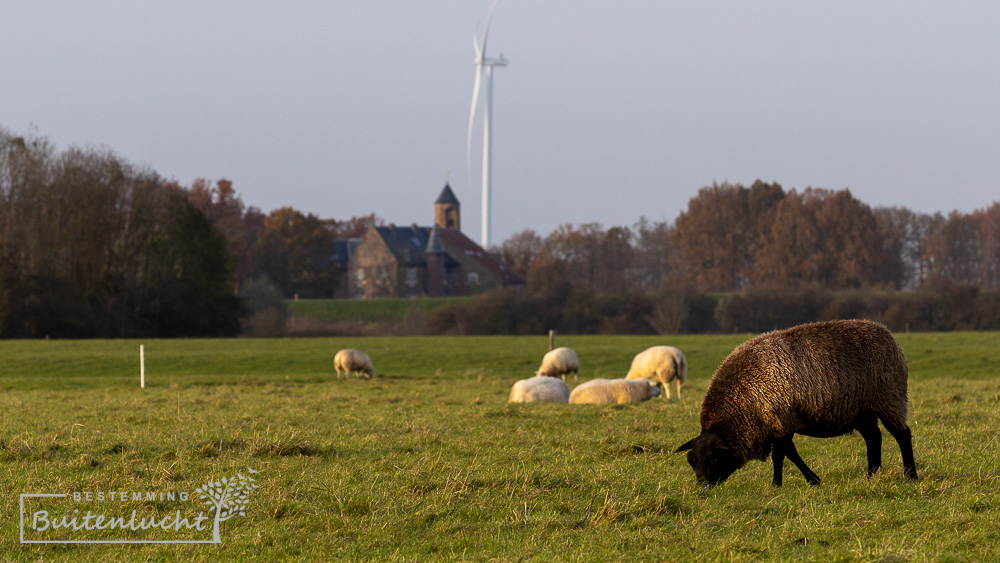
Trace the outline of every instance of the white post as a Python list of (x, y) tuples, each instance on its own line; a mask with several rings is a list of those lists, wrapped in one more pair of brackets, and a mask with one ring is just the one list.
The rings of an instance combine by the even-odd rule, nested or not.
[(140, 344), (140, 384), (141, 388), (145, 389), (145, 373), (144, 350), (144, 346)]

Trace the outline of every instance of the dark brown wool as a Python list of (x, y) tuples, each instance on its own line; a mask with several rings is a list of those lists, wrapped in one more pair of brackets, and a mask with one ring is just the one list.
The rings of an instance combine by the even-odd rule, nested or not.
[[(775, 462), (775, 484), (781, 484), (781, 461), (786, 456), (796, 464), (810, 482), (818, 483), (819, 479), (801, 462), (790, 440), (793, 434), (831, 438), (858, 429), (868, 445), (869, 474), (877, 470), (881, 460), (881, 436), (876, 422), (880, 420), (900, 444), (907, 475), (915, 479), (907, 417), (907, 366), (899, 345), (885, 325), (865, 320), (813, 323), (763, 334), (744, 342), (725, 359), (714, 374), (702, 403), (700, 419), (703, 434), (677, 450), (694, 449), (688, 456), (700, 479), (718, 483), (750, 459), (765, 460), (773, 450)], [(726, 462), (712, 457), (721, 451), (732, 466), (730, 471), (719, 470), (710, 476), (709, 465)]]

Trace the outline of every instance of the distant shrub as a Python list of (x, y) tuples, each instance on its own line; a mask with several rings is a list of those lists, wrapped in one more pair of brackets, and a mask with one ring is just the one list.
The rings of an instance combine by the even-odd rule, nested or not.
[(975, 309), (975, 328), (979, 330), (995, 330), (1000, 328), (1000, 292), (994, 291), (989, 292), (980, 292), (976, 298)]
[(282, 293), (265, 275), (250, 280), (243, 285), (240, 295), (244, 302), (246, 311), (243, 323), (243, 334), (258, 337), (270, 337), (283, 335), (288, 315), (288, 310)]
[(829, 295), (810, 289), (756, 288), (742, 293), (729, 295), (720, 301), (715, 316), (719, 330), (723, 332), (762, 332), (784, 328), (817, 320), (820, 311), (830, 299)]
[[(1000, 292), (980, 292), (968, 287), (934, 284), (914, 292), (895, 292), (859, 290), (833, 292), (807, 288), (760, 288), (732, 294), (709, 294), (685, 287), (665, 287), (653, 295), (630, 294), (612, 295), (580, 290), (534, 292), (504, 290), (490, 290), (474, 297), (433, 300), (402, 300), (354, 301), (336, 305), (350, 305), (351, 314), (319, 319), (297, 316), (283, 324), (271, 314), (249, 318), (244, 332), (263, 335), (282, 324), (286, 335), (438, 335), (543, 334), (552, 328), (564, 334), (681, 334), (723, 332), (763, 332), (809, 322), (838, 319), (865, 318), (882, 322), (895, 331), (1000, 330)], [(397, 314), (384, 315), (389, 304)], [(371, 315), (363, 314), (370, 305)]]
[(706, 333), (715, 331), (716, 327), (715, 320), (716, 299), (709, 295), (690, 288), (666, 288), (653, 297), (647, 321), (653, 330), (660, 334), (699, 333)]

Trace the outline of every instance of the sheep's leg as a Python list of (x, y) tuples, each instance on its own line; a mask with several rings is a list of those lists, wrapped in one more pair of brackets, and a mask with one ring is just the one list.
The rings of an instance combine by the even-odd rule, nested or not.
[(916, 480), (917, 476), (912, 446), (912, 435), (910, 430), (905, 423), (898, 425), (886, 420), (881, 420), (886, 428), (893, 436), (899, 445), (902, 456), (904, 469), (904, 473), (909, 479)]
[(677, 397), (680, 401), (681, 397), (681, 388), (682, 384), (680, 378), (679, 378), (675, 381), (677, 381)]
[(881, 463), (881, 450), (882, 436), (875, 419), (858, 426), (858, 431), (866, 442), (868, 466), (867, 474), (869, 478), (880, 469)]
[(657, 373), (653, 376), (663, 382), (662, 385), (663, 390), (665, 399), (671, 399), (671, 394), (669, 384), (669, 380), (664, 377), (661, 374)]
[(815, 473), (811, 471), (799, 455), (792, 440), (792, 435), (784, 439), (784, 453), (787, 458), (793, 462), (803, 475), (807, 482), (813, 485), (820, 485), (820, 479)]
[(773, 468), (774, 468), (772, 484), (777, 487), (782, 486), (782, 477), (783, 463), (785, 456), (784, 445), (784, 441), (778, 441), (773, 445), (772, 452)]

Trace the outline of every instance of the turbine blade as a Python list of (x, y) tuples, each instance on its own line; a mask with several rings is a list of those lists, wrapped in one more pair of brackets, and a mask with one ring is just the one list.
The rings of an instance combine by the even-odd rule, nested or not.
[(478, 98), (482, 75), (482, 64), (477, 64), (469, 121), (468, 125), (467, 146), (467, 168), (468, 178), (471, 185), (472, 177), (472, 139), (475, 115), (478, 103)]
[(490, 9), (486, 22), (480, 47), (480, 52), (482, 57), (485, 58), (486, 54), (486, 49), (487, 39), (491, 22), (494, 12), (499, 0), (493, 0)]
[(478, 39), (474, 33), (473, 36), (473, 43), (474, 49), (476, 56), (476, 61), (480, 61), (482, 57), (482, 52), (479, 43)]

